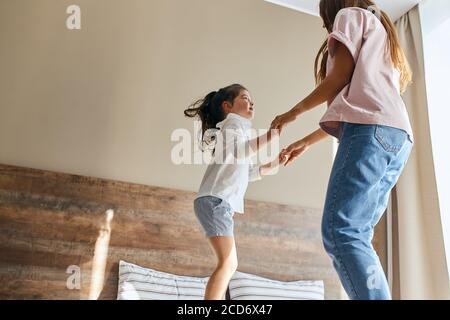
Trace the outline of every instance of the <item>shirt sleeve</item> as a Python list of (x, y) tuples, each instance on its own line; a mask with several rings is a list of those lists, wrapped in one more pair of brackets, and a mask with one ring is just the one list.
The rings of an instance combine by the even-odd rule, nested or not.
[(336, 40), (344, 45), (345, 45), (351, 54), (355, 62), (357, 62), (364, 39), (365, 28), (367, 16), (362, 10), (352, 8), (348, 8), (340, 11), (337, 15), (334, 24), (332, 33), (329, 35), (328, 44), (328, 48), (330, 56), (333, 57), (335, 53)]
[(260, 166), (258, 165), (251, 165), (249, 171), (249, 181), (252, 182), (257, 181), (262, 179), (260, 172)]
[(219, 151), (217, 154), (225, 163), (230, 164), (234, 163), (241, 164), (248, 163), (251, 157), (256, 154), (256, 151), (251, 148), (249, 139), (248, 139), (246, 134), (240, 125), (230, 122), (225, 125), (221, 130), (216, 146), (219, 146), (219, 149), (216, 148), (216, 152)]

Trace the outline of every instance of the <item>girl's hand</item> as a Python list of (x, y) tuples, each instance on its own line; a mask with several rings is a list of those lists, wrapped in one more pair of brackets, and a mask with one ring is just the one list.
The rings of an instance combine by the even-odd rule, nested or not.
[(285, 150), (283, 150), (282, 154), (283, 156), (287, 156), (287, 161), (283, 164), (286, 166), (293, 161), (302, 154), (309, 149), (310, 144), (309, 143), (306, 139), (302, 139), (292, 144)]
[(280, 134), (286, 125), (296, 120), (297, 116), (291, 111), (288, 112), (278, 116), (273, 120), (271, 125), (271, 129), (280, 131), (279, 132)]
[(279, 166), (285, 165), (288, 159), (288, 156), (283, 152), (286, 150), (283, 150), (276, 159), (271, 162), (261, 166), (260, 168), (260, 172), (262, 176), (272, 175), (275, 174)]

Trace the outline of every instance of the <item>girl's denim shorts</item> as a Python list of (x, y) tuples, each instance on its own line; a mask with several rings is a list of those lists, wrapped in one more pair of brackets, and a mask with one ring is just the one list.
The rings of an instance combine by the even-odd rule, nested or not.
[(222, 236), (227, 237), (234, 237), (234, 219), (233, 221), (234, 211), (228, 202), (217, 197), (211, 196), (205, 196), (195, 199), (194, 204), (194, 208), (195, 214), (205, 233), (207, 238), (214, 237), (218, 237)]

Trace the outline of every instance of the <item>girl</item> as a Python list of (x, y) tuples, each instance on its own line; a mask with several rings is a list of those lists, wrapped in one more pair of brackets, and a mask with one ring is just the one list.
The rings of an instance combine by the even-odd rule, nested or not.
[(322, 236), (325, 249), (332, 259), (334, 266), (349, 297), (353, 299), (391, 299), (389, 287), (378, 257), (371, 244), (374, 228), (387, 207), (389, 194), (399, 177), (411, 152), (413, 135), (405, 106), (401, 96), (411, 81), (411, 71), (399, 43), (398, 35), (388, 16), (371, 1), (365, 0), (320, 0), (320, 14), (329, 36), (321, 48), (315, 62), (317, 88), (306, 98), (288, 112), (274, 119), (272, 128), (281, 130), (287, 124), (297, 119), (300, 115), (325, 102), (329, 103), (327, 111), (320, 121), (320, 129), (290, 146), (284, 153), (290, 157), (285, 165), (300, 155), (312, 145), (330, 135), (339, 139), (340, 143), (329, 182), (322, 222)]
[[(199, 117), (202, 123), (202, 137), (203, 145), (208, 144), (215, 139), (214, 159), (207, 169), (200, 187), (199, 192), (194, 202), (194, 208), (196, 216), (203, 228), (211, 246), (217, 258), (217, 265), (208, 282), (205, 293), (205, 299), (210, 300), (223, 299), (230, 279), (237, 268), (237, 258), (235, 242), (233, 234), (234, 223), (233, 218), (235, 212), (244, 213), (244, 195), (249, 181), (259, 180), (262, 176), (272, 174), (279, 164), (278, 157), (274, 162), (259, 166), (250, 164), (248, 160), (257, 150), (269, 142), (276, 133), (271, 131), (260, 137), (250, 140), (249, 132), (254, 114), (254, 105), (249, 93), (242, 85), (235, 84), (210, 93), (204, 98), (191, 105), (184, 113), (186, 117)], [(211, 135), (211, 129), (219, 128), (219, 134)]]

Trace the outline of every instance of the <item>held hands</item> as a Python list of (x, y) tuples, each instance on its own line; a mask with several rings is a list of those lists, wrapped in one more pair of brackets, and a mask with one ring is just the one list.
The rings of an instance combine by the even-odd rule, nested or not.
[(293, 161), (302, 154), (309, 149), (310, 145), (308, 141), (306, 139), (302, 139), (290, 145), (287, 149), (283, 149), (281, 153), (280, 152), (280, 157), (286, 158), (285, 163), (284, 161), (284, 166), (286, 166)]
[(272, 175), (276, 173), (276, 171), (279, 167), (280, 166), (285, 165), (288, 159), (288, 156), (283, 154), (284, 153), (280, 153), (278, 157), (279, 158), (277, 158), (271, 162), (261, 166), (260, 168), (260, 172), (262, 176)]
[[(282, 150), (277, 159), (271, 163), (267, 164), (262, 167), (268, 166), (272, 169), (274, 165), (277, 167), (281, 165), (286, 166), (293, 161), (307, 150), (309, 149), (310, 145), (309, 139), (305, 138), (292, 144), (287, 148)], [(296, 120), (297, 116), (293, 110), (292, 110), (278, 116), (272, 121), (271, 125), (270, 130), (274, 130), (279, 136), (286, 125)]]
[(280, 134), (286, 125), (296, 120), (296, 115), (290, 111), (288, 112), (278, 116), (272, 121), (270, 129), (279, 131)]
[(271, 162), (261, 166), (260, 168), (260, 172), (262, 176), (272, 175), (275, 174), (279, 166), (286, 166), (302, 154), (309, 148), (310, 144), (306, 139), (303, 139), (294, 143), (287, 148), (282, 150), (277, 158)]

